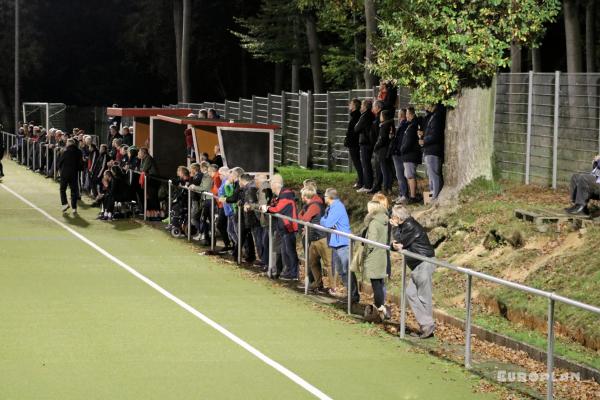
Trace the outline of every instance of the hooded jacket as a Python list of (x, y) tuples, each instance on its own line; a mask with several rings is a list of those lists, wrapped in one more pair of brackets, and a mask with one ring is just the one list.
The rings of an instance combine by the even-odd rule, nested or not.
[[(384, 279), (387, 275), (387, 251), (382, 248), (364, 244), (364, 253), (363, 257), (364, 263), (364, 274), (367, 279)], [(389, 219), (384, 208), (376, 210), (365, 217), (364, 223), (367, 228), (366, 239), (385, 244), (388, 240), (388, 233)]]
[[(269, 208), (268, 206), (267, 212), (281, 214), (296, 219), (298, 218), (294, 192), (291, 190), (286, 188), (282, 188), (278, 196), (273, 199)], [(298, 223), (290, 221), (286, 219), (274, 218), (276, 228), (281, 234), (294, 233), (298, 231)]]

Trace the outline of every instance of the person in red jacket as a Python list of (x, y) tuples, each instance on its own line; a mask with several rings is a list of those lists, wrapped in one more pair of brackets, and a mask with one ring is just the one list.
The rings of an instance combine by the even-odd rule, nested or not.
[[(298, 280), (298, 258), (296, 248), (296, 234), (298, 230), (298, 223), (285, 219), (275, 217), (276, 234), (281, 238), (281, 253), (285, 267), (279, 278), (286, 280)], [(262, 207), (262, 211), (274, 214), (279, 214), (296, 219), (298, 218), (294, 191), (283, 187), (283, 178), (277, 174), (271, 178), (271, 187), (274, 197), (269, 208), (267, 205)]]
[[(310, 289), (317, 293), (325, 294), (326, 292), (323, 286), (322, 277), (322, 266), (326, 271), (330, 271), (331, 265), (331, 250), (328, 246), (326, 233), (322, 231), (305, 227), (304, 230), (304, 235), (308, 235), (309, 247), (307, 251), (310, 270), (309, 279), (311, 282)], [(324, 215), (325, 206), (321, 198), (313, 186), (307, 186), (302, 190), (301, 195), (302, 200), (305, 205), (299, 215), (299, 219), (318, 225), (322, 216)]]

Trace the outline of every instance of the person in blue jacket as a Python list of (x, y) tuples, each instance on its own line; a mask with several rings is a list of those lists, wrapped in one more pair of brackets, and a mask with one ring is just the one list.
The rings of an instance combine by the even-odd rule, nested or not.
[[(344, 205), (340, 200), (336, 189), (332, 188), (328, 188), (325, 193), (325, 203), (328, 205), (324, 215), (320, 220), (320, 224), (324, 227), (337, 230), (346, 233), (351, 234), (349, 218)], [(350, 257), (350, 238), (336, 234), (329, 234), (328, 246), (332, 249), (332, 266), (336, 269), (342, 280), (343, 285), (347, 287)], [(351, 286), (350, 290), (352, 303), (358, 303), (360, 299), (356, 276), (351, 271)], [(335, 290), (330, 290), (332, 295), (335, 295)]]

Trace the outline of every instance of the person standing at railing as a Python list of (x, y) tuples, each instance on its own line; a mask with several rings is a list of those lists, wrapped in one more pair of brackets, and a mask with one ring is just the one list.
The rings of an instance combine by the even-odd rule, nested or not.
[(240, 197), (239, 178), (241, 175), (241, 169), (234, 168), (230, 170), (225, 182), (223, 193), (220, 199), (224, 204), (224, 210), (227, 217), (227, 232), (234, 245), (232, 252), (233, 258), (237, 257), (238, 246), (241, 246), (239, 234), (240, 236), (241, 232), (238, 232), (238, 221), (237, 217), (238, 209), (238, 202)]
[(266, 206), (271, 202), (272, 196), (272, 192), (268, 180), (268, 176), (265, 174), (257, 174), (255, 177), (255, 186), (257, 189), (257, 203), (247, 205), (248, 209), (257, 213), (259, 224), (253, 231), (254, 239), (257, 255), (259, 259), (258, 266), (261, 267), (263, 272), (267, 272), (269, 259), (269, 223), (268, 216), (259, 212), (262, 206)]
[(344, 141), (344, 145), (348, 150), (352, 162), (357, 174), (357, 181), (353, 187), (357, 189), (364, 187), (363, 168), (361, 162), (360, 154), (359, 133), (354, 129), (360, 118), (361, 114), (360, 108), (361, 104), (360, 100), (354, 97), (349, 104), (350, 116), (346, 136)]
[[(213, 164), (211, 167), (215, 172), (213, 176), (213, 187), (211, 193), (219, 198), (225, 195), (224, 189), (227, 178), (229, 174), (229, 169), (226, 167), (219, 167)], [(229, 236), (227, 232), (227, 217), (225, 214), (224, 203), (217, 199), (218, 214), (217, 227), (224, 243), (224, 248), (220, 251), (225, 252), (232, 250)]]
[(138, 157), (140, 160), (140, 169), (143, 174), (143, 184), (147, 186), (146, 191), (147, 195), (146, 214), (147, 217), (152, 220), (156, 220), (160, 219), (160, 206), (158, 198), (158, 194), (159, 184), (152, 178), (158, 176), (159, 174), (158, 168), (154, 159), (149, 153), (147, 148), (141, 148), (138, 153)]
[[(304, 227), (303, 234), (308, 236), (309, 248), (305, 250), (305, 254), (308, 254), (309, 266), (312, 278), (310, 290), (320, 294), (325, 293), (322, 278), (322, 266), (326, 271), (330, 271), (331, 265), (331, 249), (329, 249), (327, 242), (327, 234), (321, 231)], [(325, 211), (325, 206), (321, 198), (312, 186), (308, 186), (303, 189), (301, 193), (302, 201), (305, 205), (299, 215), (299, 219), (318, 225)]]
[(240, 243), (243, 248), (246, 263), (255, 263), (257, 254), (253, 233), (255, 229), (260, 228), (260, 224), (256, 212), (251, 210), (249, 206), (258, 202), (257, 189), (253, 177), (247, 173), (243, 173), (239, 179), (239, 191), (238, 208), (237, 212), (242, 212), (242, 217), (241, 232), (239, 233)]
[[(273, 219), (280, 242), (281, 256), (285, 268), (279, 276), (279, 262), (277, 265), (277, 272), (271, 276), (277, 279), (277, 275), (284, 280), (294, 280), (298, 279), (298, 259), (296, 247), (296, 234), (298, 231), (298, 224), (289, 220), (280, 218)], [(270, 207), (264, 206), (262, 211), (275, 214), (280, 214), (292, 218), (297, 219), (297, 211), (294, 191), (283, 187), (284, 183), (283, 178), (278, 174), (274, 174), (271, 179), (271, 188), (274, 196)]]
[(69, 207), (66, 194), (67, 186), (70, 190), (71, 198), (71, 207), (74, 214), (77, 214), (77, 201), (79, 196), (78, 183), (78, 173), (83, 170), (84, 166), (82, 154), (72, 138), (67, 141), (67, 147), (60, 157), (57, 165), (60, 170), (60, 195), (63, 213), (67, 211)]
[[(416, 259), (408, 256), (404, 256), (406, 264), (411, 269), (410, 279), (406, 288), (406, 298), (421, 329), (421, 333), (419, 337), (424, 339), (434, 336), (435, 324), (433, 317), (432, 292), (432, 274), (436, 267), (433, 263)], [(424, 229), (411, 215), (406, 207), (398, 205), (393, 208), (390, 223), (394, 226), (392, 248), (397, 251), (405, 250), (426, 257), (434, 257), (435, 252)]]
[[(347, 287), (347, 281), (348, 273), (351, 273), (351, 287), (346, 289), (350, 291), (352, 303), (358, 303), (360, 299), (356, 277), (354, 273), (349, 271), (350, 254), (349, 250), (350, 239), (344, 236), (334, 234), (330, 234), (328, 243), (333, 252), (332, 257), (332, 263), (341, 279), (344, 286)], [(328, 188), (325, 193), (325, 202), (327, 206), (324, 216), (320, 219), (320, 224), (324, 227), (337, 230), (346, 233), (351, 234), (350, 224), (348, 215), (344, 205), (340, 200), (336, 189), (332, 188)], [(330, 294), (337, 295), (333, 286), (330, 290)]]
[[(374, 307), (380, 322), (389, 319), (389, 312), (385, 305), (385, 280), (388, 275), (386, 266), (388, 261), (387, 252), (385, 249), (367, 244), (362, 244), (363, 258), (363, 276), (370, 280), (374, 297)], [(387, 214), (387, 210), (380, 202), (372, 200), (367, 204), (368, 213), (364, 220), (365, 230), (364, 237), (369, 240), (381, 243), (388, 243), (389, 239), (388, 235), (389, 219)]]

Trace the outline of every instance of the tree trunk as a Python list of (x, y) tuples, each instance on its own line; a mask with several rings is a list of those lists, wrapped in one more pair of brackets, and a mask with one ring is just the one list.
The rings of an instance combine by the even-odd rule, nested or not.
[(459, 191), (475, 179), (481, 177), (488, 179), (493, 179), (493, 158), (494, 112), (495, 80), (490, 88), (464, 89), (458, 96), (458, 103), (455, 109), (448, 110), (446, 123), (445, 140), (444, 186), (439, 198), (439, 203), (443, 205), (456, 201)]
[[(364, 76), (362, 76), (358, 67), (362, 63), (361, 56), (361, 39), (360, 34), (357, 28), (353, 37), (354, 47), (354, 61), (356, 64), (356, 68), (354, 68), (354, 73), (355, 88), (359, 88), (364, 87)], [(357, 24), (356, 19), (356, 14), (353, 13), (353, 24), (356, 28)]]
[(322, 93), (323, 89), (323, 76), (320, 52), (320, 45), (316, 26), (315, 15), (311, 12), (306, 15), (305, 22), (310, 60), (313, 82), (313, 87), (314, 93)]
[(273, 93), (279, 93), (282, 91), (283, 83), (283, 79), (284, 67), (283, 63), (279, 62), (275, 63), (274, 67), (275, 71), (274, 84), (274, 88)]
[(241, 87), (240, 96), (246, 98), (248, 97), (248, 67), (247, 65), (248, 61), (246, 49), (240, 48), (240, 63), (241, 83)]
[(297, 93), (300, 89), (299, 83), (300, 79), (299, 80), (300, 63), (298, 59), (299, 58), (294, 58), (292, 62), (291, 75), (291, 92), (293, 93)]
[(365, 8), (366, 31), (365, 52), (365, 68), (364, 72), (365, 86), (366, 90), (372, 88), (375, 84), (373, 75), (369, 69), (370, 64), (374, 62), (374, 53), (373, 38), (375, 37), (377, 28), (376, 21), (376, 17), (375, 0), (364, 0)]
[(181, 76), (182, 34), (182, 0), (173, 0), (174, 24), (175, 38), (176, 50), (175, 55), (176, 59), (177, 77), (177, 101), (182, 103), (182, 93)]
[(520, 45), (513, 41), (510, 48), (511, 58), (511, 62), (510, 73), (520, 73), (522, 70), (522, 50)]
[(190, 52), (191, 30), (191, 0), (183, 0), (183, 19), (182, 38), (181, 75), (182, 99), (184, 103), (189, 103), (191, 99), (190, 71), (189, 67), (190, 61)]
[(588, 0), (586, 7), (586, 72), (590, 73), (596, 71), (595, 58), (596, 58), (595, 51), (595, 14), (596, 0)]
[(567, 58), (567, 69), (568, 73), (576, 73), (583, 72), (580, 30), (579, 18), (578, 14), (577, 3), (575, 0), (564, 0), (563, 4), (566, 42)]
[(531, 50), (532, 70), (535, 72), (541, 72), (542, 68), (541, 67), (541, 51), (539, 47), (537, 48), (532, 48)]

